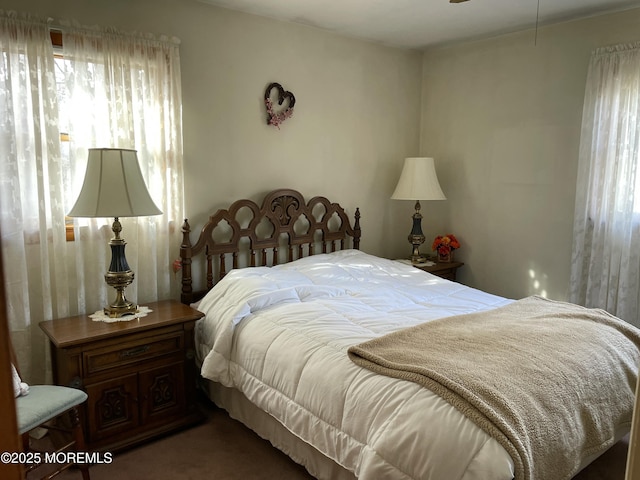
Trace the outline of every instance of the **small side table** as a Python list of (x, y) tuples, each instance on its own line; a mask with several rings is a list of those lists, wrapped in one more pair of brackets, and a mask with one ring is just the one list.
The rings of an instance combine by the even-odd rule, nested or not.
[(414, 265), (414, 267), (448, 280), (456, 281), (456, 270), (465, 264), (462, 262), (435, 262), (435, 265)]
[(117, 450), (137, 444), (173, 430), (199, 422), (203, 417), (196, 404), (196, 378), (198, 374), (194, 360), (194, 324), (204, 314), (179, 302), (170, 300), (147, 304), (151, 311), (147, 316), (127, 321), (108, 323), (92, 320), (87, 314), (41, 322), (40, 327), (50, 340), (54, 382), (59, 385), (70, 386), (84, 390), (88, 395), (88, 401), (83, 406), (82, 417), (87, 448), (91, 450)]

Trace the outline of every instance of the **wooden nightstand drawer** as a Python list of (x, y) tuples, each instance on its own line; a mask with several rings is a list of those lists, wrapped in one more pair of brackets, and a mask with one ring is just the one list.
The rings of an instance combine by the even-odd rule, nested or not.
[(83, 357), (86, 375), (91, 375), (102, 371), (156, 358), (165, 355), (177, 353), (183, 350), (184, 338), (182, 330), (168, 334), (149, 338), (150, 337), (142, 338), (136, 341), (127, 342), (119, 344), (117, 348), (110, 346), (84, 352)]
[(456, 280), (456, 271), (455, 267), (450, 269), (446, 269), (440, 270), (439, 272), (435, 273), (442, 278), (454, 281)]
[(420, 269), (426, 272), (436, 275), (447, 280), (456, 281), (456, 275), (457, 269), (465, 264), (461, 262), (436, 262), (432, 265), (415, 265), (415, 267)]

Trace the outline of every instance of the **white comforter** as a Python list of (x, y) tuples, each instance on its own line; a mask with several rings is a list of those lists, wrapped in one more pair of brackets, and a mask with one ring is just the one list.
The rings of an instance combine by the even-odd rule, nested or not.
[(498, 443), (438, 396), (414, 383), (374, 374), (354, 364), (347, 356), (348, 347), (402, 328), (442, 317), (489, 309), (506, 304), (509, 300), (442, 279), (401, 263), (370, 256), (355, 249), (314, 256), (272, 268), (262, 267), (231, 271), (197, 306), (206, 316), (196, 327), (196, 344), (203, 362), (202, 375), (209, 379), (240, 390), (253, 403), (270, 414), (297, 436), (362, 479), (507, 480), (513, 478), (513, 464), (507, 453)]

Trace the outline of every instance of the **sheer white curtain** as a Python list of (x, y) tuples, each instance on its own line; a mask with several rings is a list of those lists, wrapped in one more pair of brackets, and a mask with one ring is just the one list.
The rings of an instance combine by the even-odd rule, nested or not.
[(63, 181), (64, 164), (60, 151), (53, 51), (47, 23), (13, 13), (0, 12), (0, 226), (2, 251), (4, 258), (7, 307), (14, 346), (18, 354), (23, 375), (31, 381), (44, 381), (47, 356), (47, 344), (37, 325), (39, 321), (68, 314), (70, 297), (66, 280), (68, 271), (65, 259), (66, 245), (64, 219), (67, 186)]
[[(129, 265), (136, 275), (134, 283), (127, 288), (127, 297), (140, 303), (171, 297), (173, 275), (171, 271), (172, 260), (177, 257), (181, 238), (179, 234), (183, 215), (183, 185), (180, 66), (178, 41), (169, 39), (129, 34), (105, 28), (85, 28), (66, 25), (63, 29), (63, 46), (64, 61), (61, 65), (67, 95), (62, 124), (68, 125), (70, 161), (76, 165), (86, 165), (87, 149), (93, 147), (135, 148), (151, 196), (162, 211), (164, 215), (138, 218), (122, 218), (122, 236), (128, 243), (126, 254)], [(77, 287), (80, 311), (95, 311), (113, 299), (114, 290), (104, 288), (104, 277), (111, 255), (107, 242), (112, 237), (111, 226), (113, 219), (77, 220), (76, 237), (78, 282)], [(83, 177), (75, 177), (73, 191), (78, 193)]]
[(640, 326), (640, 176), (637, 171), (640, 160), (640, 43), (598, 49), (593, 52), (589, 65), (583, 114), (577, 186), (570, 293), (571, 301), (591, 307), (602, 308), (633, 324)]
[(127, 290), (127, 297), (140, 303), (171, 297), (177, 291), (171, 265), (179, 250), (179, 229), (183, 215), (181, 99), (178, 42), (168, 39), (121, 33), (112, 30), (63, 25), (64, 60), (55, 60), (47, 22), (26, 16), (0, 11), (0, 231), (11, 333), (24, 376), (30, 383), (50, 380), (47, 342), (37, 326), (40, 321), (98, 310), (113, 298), (114, 291), (104, 283), (104, 277), (110, 258), (111, 219), (75, 219), (75, 241), (66, 242), (65, 215), (74, 203), (84, 177), (88, 147), (119, 147), (136, 149), (150, 193), (163, 212), (161, 216), (122, 220), (124, 239), (128, 242), (127, 259), (137, 278)]

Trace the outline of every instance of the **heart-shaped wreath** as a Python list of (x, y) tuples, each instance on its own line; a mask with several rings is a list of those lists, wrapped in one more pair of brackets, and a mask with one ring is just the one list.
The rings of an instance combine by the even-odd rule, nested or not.
[[(267, 111), (267, 124), (275, 126), (280, 130), (280, 126), (285, 120), (293, 115), (293, 110), (296, 100), (294, 95), (289, 91), (285, 91), (283, 87), (278, 83), (274, 82), (274, 83), (269, 84), (265, 91), (264, 98)], [(277, 112), (274, 109), (273, 101), (271, 99), (271, 93), (274, 88), (277, 89), (278, 95), (277, 101), (278, 105), (282, 105), (288, 99), (288, 103), (284, 109)]]

